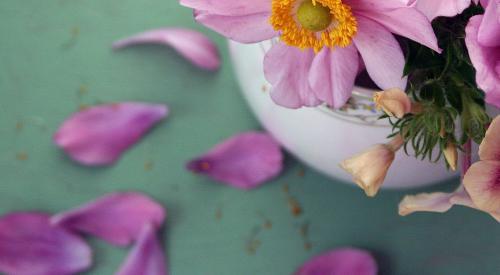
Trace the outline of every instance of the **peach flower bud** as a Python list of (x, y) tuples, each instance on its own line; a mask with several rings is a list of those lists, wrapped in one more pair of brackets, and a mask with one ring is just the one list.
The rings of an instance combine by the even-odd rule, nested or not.
[(456, 145), (450, 142), (449, 142), (444, 151), (444, 155), (448, 164), (453, 171), (456, 171), (457, 167), (458, 157), (458, 151)]
[(405, 114), (410, 113), (412, 109), (412, 103), (410, 99), (405, 92), (397, 88), (393, 88), (385, 91), (374, 93), (374, 101), (376, 105), (377, 109), (381, 109), (390, 116), (399, 118), (403, 118)]
[(397, 136), (389, 144), (378, 144), (359, 154), (349, 159), (343, 161), (339, 166), (352, 175), (355, 182), (358, 185), (364, 190), (367, 196), (374, 197), (383, 183), (387, 174), (387, 173), (395, 158), (395, 152), (401, 148), (404, 143), (402, 136)]

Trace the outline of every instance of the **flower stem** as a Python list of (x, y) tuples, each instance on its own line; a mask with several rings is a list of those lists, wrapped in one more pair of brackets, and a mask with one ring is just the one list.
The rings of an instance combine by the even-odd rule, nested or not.
[(462, 180), (470, 167), (472, 163), (472, 157), (471, 153), (472, 149), (472, 142), (470, 138), (464, 145), (464, 151), (462, 154), (462, 160), (461, 175)]

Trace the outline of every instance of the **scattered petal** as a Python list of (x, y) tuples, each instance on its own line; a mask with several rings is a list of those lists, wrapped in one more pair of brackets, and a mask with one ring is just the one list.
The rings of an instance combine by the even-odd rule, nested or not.
[(51, 219), (52, 223), (72, 230), (97, 236), (115, 245), (122, 246), (128, 245), (137, 240), (144, 224), (151, 223), (156, 227), (160, 227), (166, 216), (165, 211), (161, 205), (144, 195), (137, 193), (114, 193), (98, 199), (73, 210), (55, 215)]
[(120, 268), (116, 275), (135, 275), (139, 274), (144, 275), (167, 275), (166, 260), (161, 246), (161, 244), (156, 235), (155, 225), (145, 223), (135, 244), (124, 263)]
[(49, 216), (44, 214), (36, 213), (13, 213), (0, 218), (0, 272), (8, 274), (37, 275), (45, 274), (48, 275), (60, 275), (73, 274), (84, 270), (90, 267), (91, 263), (91, 252), (90, 248), (82, 239), (63, 228), (51, 225), (49, 222)]
[(354, 248), (342, 248), (323, 254), (312, 259), (305, 263), (294, 275), (373, 275), (377, 274), (378, 267), (372, 255), (366, 251)]
[(218, 49), (214, 43), (207, 37), (201, 33), (190, 29), (174, 28), (164, 28), (162, 29), (156, 29), (137, 34), (114, 43), (113, 46), (114, 49), (119, 49), (130, 46), (141, 44), (160, 44), (172, 47), (174, 49), (180, 54), (194, 64), (201, 68), (208, 70), (217, 70), (220, 66), (221, 62)]
[(118, 160), (123, 153), (125, 151), (139, 140), (151, 127), (162, 119), (167, 116), (168, 110), (166, 106), (162, 105), (131, 102), (110, 104), (90, 107), (72, 115), (69, 119), (66, 120), (55, 134), (53, 140), (60, 147), (73, 159), (81, 164), (95, 166), (112, 164)]
[(204, 155), (193, 160), (187, 164), (187, 168), (196, 173), (201, 173), (234, 187), (242, 189), (250, 189), (255, 188), (278, 175), (281, 172), (283, 164), (283, 155), (277, 142), (269, 135), (265, 133), (255, 132), (247, 132), (232, 137), (216, 146)]

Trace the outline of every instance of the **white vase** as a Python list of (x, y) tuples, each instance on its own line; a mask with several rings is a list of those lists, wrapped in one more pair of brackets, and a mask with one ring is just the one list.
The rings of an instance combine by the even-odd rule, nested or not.
[[(245, 98), (262, 125), (290, 152), (308, 165), (329, 176), (352, 183), (351, 176), (341, 169), (338, 165), (341, 161), (362, 151), (374, 144), (387, 142), (387, 136), (392, 132), (387, 120), (376, 120), (380, 114), (371, 109), (371, 91), (363, 88), (355, 88), (353, 97), (356, 102), (357, 110), (334, 111), (326, 107), (304, 108), (293, 110), (278, 106), (271, 99), (269, 94), (270, 86), (263, 75), (263, 60), (265, 52), (271, 45), (270, 41), (257, 44), (246, 45), (230, 41), (229, 46), (235, 72)], [(406, 155), (400, 150), (383, 186), (385, 188), (402, 188), (423, 186), (444, 181), (458, 175), (447, 170), (443, 161), (432, 163), (428, 161), (421, 161)]]

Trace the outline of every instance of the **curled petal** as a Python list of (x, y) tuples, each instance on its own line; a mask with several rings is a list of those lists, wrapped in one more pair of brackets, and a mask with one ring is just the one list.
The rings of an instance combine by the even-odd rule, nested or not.
[(161, 244), (156, 235), (156, 230), (154, 225), (150, 224), (145, 224), (142, 229), (135, 244), (124, 263), (120, 268), (116, 275), (167, 275), (166, 260), (164, 253), (161, 247)]
[(376, 275), (378, 268), (375, 260), (369, 252), (360, 249), (352, 248), (343, 248), (325, 253), (310, 260), (296, 271), (295, 275), (352, 275)]
[(36, 213), (13, 213), (0, 218), (0, 273), (30, 275), (42, 275), (40, 274), (60, 275), (73, 274), (84, 270), (90, 267), (91, 263), (91, 252), (90, 248), (82, 239), (63, 228), (51, 225), (49, 222), (49, 216), (44, 214)]
[(119, 49), (130, 46), (140, 44), (160, 44), (172, 47), (175, 50), (191, 62), (201, 68), (208, 70), (215, 70), (219, 68), (221, 63), (219, 52), (215, 44), (207, 37), (201, 33), (190, 29), (172, 28), (165, 28), (161, 29), (156, 29), (137, 34), (114, 43), (113, 46), (114, 49)]
[(120, 246), (125, 246), (130, 244), (138, 238), (142, 228), (145, 224), (150, 223), (159, 228), (165, 219), (165, 211), (161, 205), (144, 195), (137, 193), (114, 193), (108, 195), (70, 211), (61, 213), (56, 215), (51, 218), (51, 222), (56, 225), (62, 226), (76, 231), (93, 235), (101, 238), (113, 244)]
[(237, 15), (246, 15), (269, 11), (271, 7), (271, 0), (255, 0), (251, 1), (245, 0), (215, 0), (217, 1), (209, 0), (180, 0), (180, 4), (186, 7), (192, 8), (192, 9), (205, 11), (213, 14), (228, 15), (232, 16)]
[(352, 175), (355, 182), (359, 186), (365, 191), (366, 195), (371, 197), (375, 196), (382, 185), (389, 169), (395, 158), (395, 153), (403, 144), (403, 140), (401, 136), (397, 136), (390, 144), (378, 144), (359, 154), (349, 159), (343, 161), (339, 166)]
[(242, 189), (250, 189), (255, 188), (278, 175), (282, 169), (283, 156), (279, 146), (275, 140), (269, 135), (265, 133), (253, 132), (247, 132), (232, 137), (216, 146), (204, 155), (193, 160), (187, 164), (187, 168), (196, 173), (201, 173), (234, 187)]
[(492, 122), (486, 133), (485, 137), (482, 142), (479, 148), (479, 155), (482, 160), (495, 160), (500, 161), (500, 116), (497, 116)]
[(366, 66), (367, 72), (375, 83), (383, 90), (395, 88), (405, 89), (407, 81), (403, 76), (403, 72), (405, 61), (404, 56), (399, 44), (392, 34), (383, 26), (372, 20), (359, 15), (357, 16), (358, 24), (358, 32), (354, 39), (354, 43), (358, 50)]
[(398, 118), (403, 118), (405, 114), (412, 112), (412, 103), (410, 99), (406, 93), (398, 88), (393, 88), (395, 89), (390, 89), (386, 91), (375, 93), (374, 98), (375, 103), (378, 109), (383, 109), (388, 115), (397, 117)]
[(415, 212), (436, 212), (440, 213), (447, 212), (454, 205), (450, 202), (450, 198), (454, 195), (449, 193), (424, 193), (416, 195), (411, 195), (405, 196), (403, 200), (399, 203), (399, 215), (404, 216), (411, 214)]
[(318, 54), (314, 58), (309, 73), (309, 83), (317, 98), (325, 102), (335, 108), (339, 108), (345, 105), (345, 104), (351, 96), (354, 85), (355, 79), (358, 73), (360, 65), (358, 52), (355, 47), (352, 45), (345, 48), (338, 48), (334, 50), (325, 48)]
[(500, 213), (500, 161), (479, 161), (471, 166), (467, 172), (463, 180), (463, 184), (467, 192), (470, 196), (475, 206), (481, 210), (490, 213)]
[(168, 115), (168, 109), (164, 105), (127, 102), (90, 107), (74, 114), (64, 122), (55, 134), (53, 138), (54, 142), (66, 152), (73, 159), (81, 164), (95, 166), (112, 164), (118, 160), (122, 153), (138, 141), (151, 127), (162, 119)]
[(471, 5), (471, 0), (438, 0), (440, 1), (432, 0), (415, 0), (417, 9), (424, 13), (430, 21), (431, 20), (439, 16), (452, 17), (461, 13), (468, 7)]

